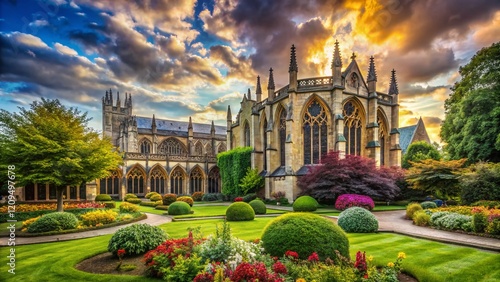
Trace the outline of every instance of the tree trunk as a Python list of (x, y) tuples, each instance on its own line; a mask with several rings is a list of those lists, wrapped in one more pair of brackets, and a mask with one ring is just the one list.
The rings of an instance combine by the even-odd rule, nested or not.
[(66, 186), (57, 186), (56, 190), (57, 194), (57, 212), (63, 212), (63, 193), (65, 188), (66, 190)]

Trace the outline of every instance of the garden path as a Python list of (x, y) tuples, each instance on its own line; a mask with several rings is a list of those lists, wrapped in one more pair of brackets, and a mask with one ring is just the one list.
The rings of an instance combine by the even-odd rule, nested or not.
[[(62, 241), (78, 239), (100, 236), (115, 233), (117, 230), (132, 224), (141, 223), (145, 223), (156, 226), (173, 221), (170, 217), (147, 213), (147, 218), (139, 221), (127, 224), (101, 229), (87, 231), (81, 232), (64, 234), (56, 235), (42, 236), (32, 237), (16, 237), (15, 240), (16, 245), (21, 245), (41, 243)], [(8, 238), (2, 237), (0, 240), (0, 246), (7, 246), (7, 242)]]

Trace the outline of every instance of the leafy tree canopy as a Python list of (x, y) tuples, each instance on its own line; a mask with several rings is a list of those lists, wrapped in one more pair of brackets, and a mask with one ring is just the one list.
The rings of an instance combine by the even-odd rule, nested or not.
[(322, 159), (322, 165), (312, 166), (308, 173), (300, 178), (297, 183), (301, 191), (301, 195), (309, 195), (320, 201), (333, 201), (339, 196), (343, 194), (357, 194), (369, 196), (376, 199), (385, 200), (393, 199), (401, 191), (396, 184), (396, 180), (403, 177), (402, 170), (396, 167), (377, 167), (374, 160), (360, 156), (348, 155), (344, 158), (340, 158), (339, 152), (330, 152), (326, 157)]
[(264, 187), (265, 183), (263, 177), (259, 175), (258, 169), (252, 169), (249, 167), (245, 176), (241, 180), (239, 185), (243, 194), (253, 193)]
[(459, 179), (462, 173), (466, 159), (445, 161), (428, 159), (417, 162), (410, 162), (411, 166), (406, 175), (406, 179), (407, 181), (413, 189), (421, 190), (441, 198), (448, 199), (454, 196), (458, 196), (460, 192), (460, 183)]
[(5, 110), (0, 110), (0, 145), (2, 152), (0, 159), (0, 167), (5, 170), (10, 165), (15, 165), (16, 181), (16, 186), (23, 186), (30, 183), (47, 183), (56, 185), (58, 204), (58, 211), (62, 211), (62, 194), (67, 185), (78, 186), (83, 183), (94, 179), (106, 177), (110, 170), (116, 169), (122, 163), (122, 158), (108, 139), (101, 139), (98, 133), (87, 126), (89, 119), (86, 113), (82, 113), (75, 108), (68, 108), (62, 105), (59, 101), (42, 98), (41, 102), (36, 101), (32, 103), (30, 109), (20, 108), (19, 113), (11, 113)]
[(411, 144), (408, 149), (403, 157), (402, 164), (403, 168), (407, 169), (411, 166), (409, 162), (418, 162), (422, 160), (429, 159), (440, 160), (441, 156), (439, 152), (436, 147), (424, 141), (419, 141)]
[(480, 50), (471, 60), (468, 64), (458, 69), (462, 79), (454, 84), (452, 90), (453, 92), (445, 102), (445, 118), (441, 130), (441, 137), (447, 144), (444, 148), (452, 159), (468, 158), (469, 163), (474, 163), (480, 160), (496, 162), (500, 162), (500, 45), (500, 41), (491, 46)]

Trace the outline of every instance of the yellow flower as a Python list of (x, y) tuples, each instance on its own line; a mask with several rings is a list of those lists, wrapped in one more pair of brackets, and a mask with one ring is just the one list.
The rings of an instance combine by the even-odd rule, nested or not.
[(389, 262), (387, 265), (387, 266), (392, 268), (393, 266), (394, 268), (394, 263), (393, 262)]
[(367, 259), (368, 261), (372, 261), (373, 260), (373, 256), (371, 254)]
[(398, 255), (398, 259), (405, 259), (406, 258), (406, 254), (403, 252), (399, 252)]
[(295, 281), (298, 282), (305, 282), (307, 281), (303, 278), (299, 278)]

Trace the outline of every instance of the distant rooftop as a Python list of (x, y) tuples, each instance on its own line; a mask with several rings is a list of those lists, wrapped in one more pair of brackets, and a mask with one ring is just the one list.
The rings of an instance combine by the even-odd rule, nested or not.
[[(188, 128), (189, 122), (170, 120), (159, 119), (155, 118), (156, 122), (157, 130), (175, 131), (188, 132)], [(201, 133), (210, 134), (211, 132), (211, 124), (202, 124), (193, 122), (193, 132), (197, 133)], [(152, 122), (152, 118), (146, 117), (140, 117), (136, 117), (137, 123), (137, 128), (147, 129), (151, 129)], [(226, 126), (219, 126), (215, 125), (215, 134), (222, 135), (226, 135)]]
[(410, 126), (402, 127), (398, 129), (400, 133), (400, 139), (399, 143), (402, 150), (402, 154), (404, 154), (409, 146), (412, 140), (416, 130), (418, 124), (417, 124)]

